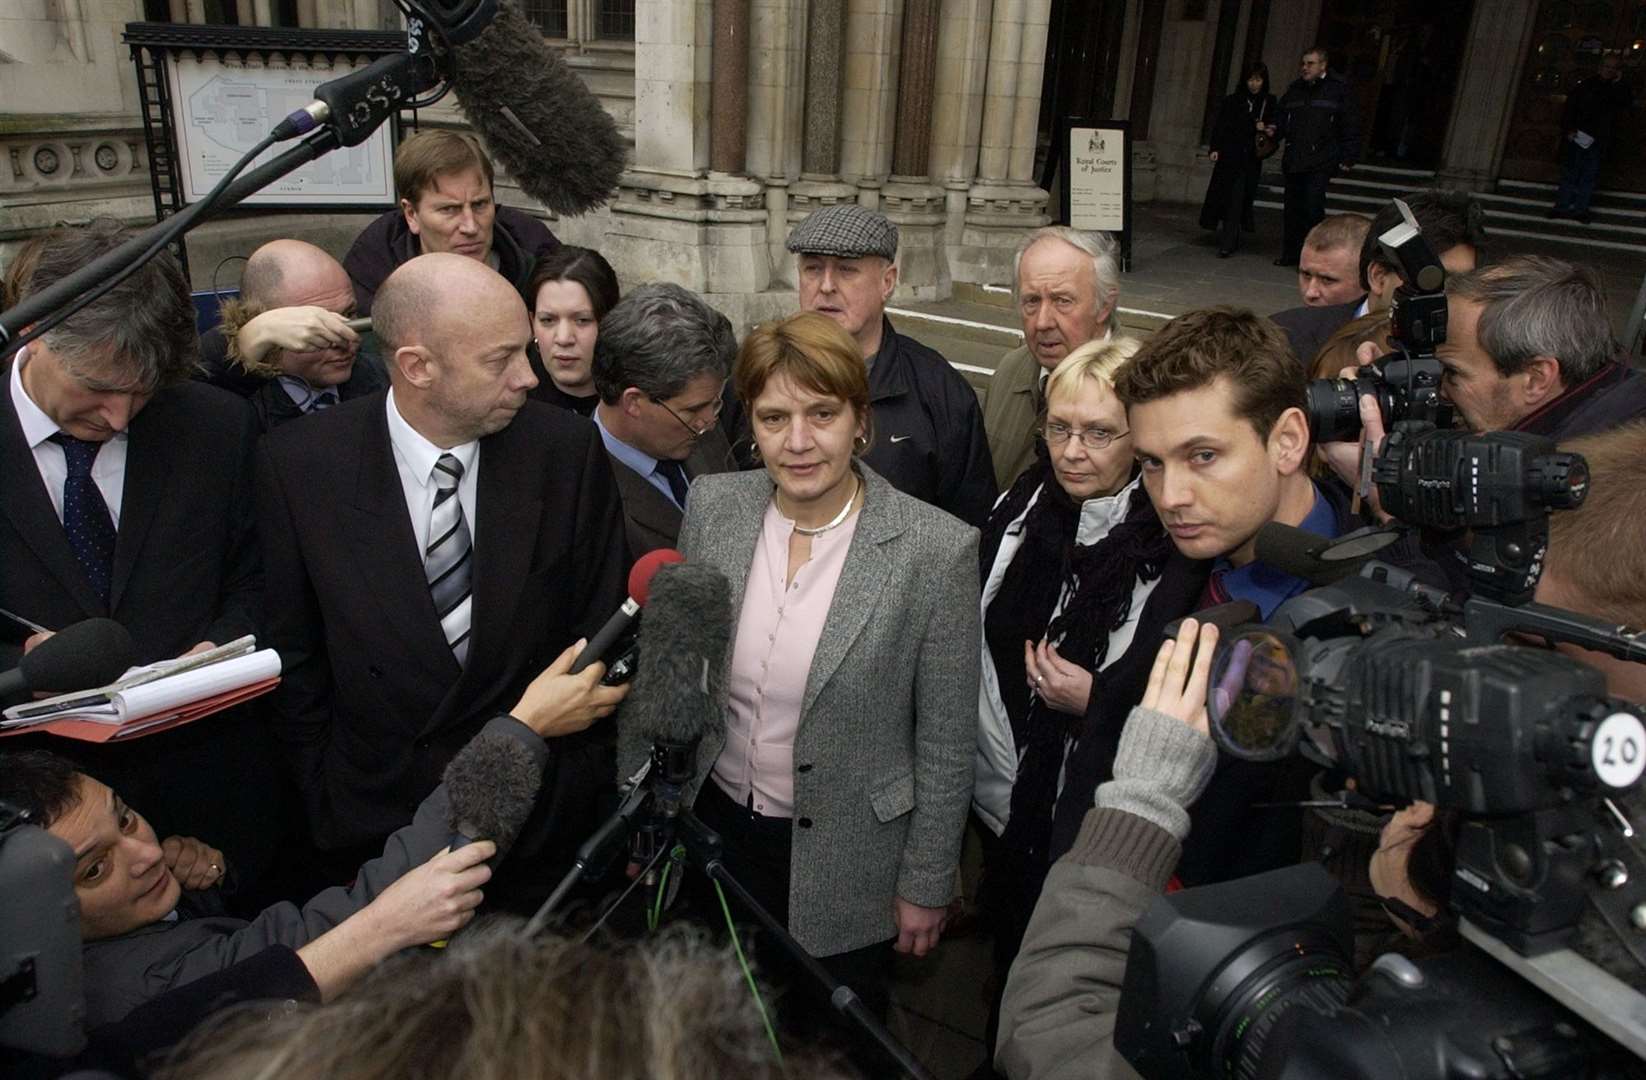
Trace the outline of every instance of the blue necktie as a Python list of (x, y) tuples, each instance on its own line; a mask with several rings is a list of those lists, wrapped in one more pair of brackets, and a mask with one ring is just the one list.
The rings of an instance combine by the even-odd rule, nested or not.
[(683, 466), (679, 461), (664, 459), (658, 461), (655, 472), (664, 478), (669, 488), (674, 501), (680, 508), (684, 510), (689, 484)]
[(92, 476), (93, 463), (104, 443), (82, 440), (60, 432), (49, 438), (64, 449), (68, 474), (63, 491), (63, 523), (70, 546), (95, 592), (107, 608), (110, 599), (116, 530), (108, 507)]

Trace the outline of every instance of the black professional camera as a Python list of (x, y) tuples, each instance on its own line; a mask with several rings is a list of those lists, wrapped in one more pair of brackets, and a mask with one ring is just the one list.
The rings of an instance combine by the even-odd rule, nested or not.
[(1400, 266), (1404, 283), (1395, 290), (1390, 313), (1390, 334), (1395, 350), (1363, 368), (1355, 379), (1321, 379), (1310, 382), (1305, 405), (1311, 437), (1316, 443), (1357, 439), (1361, 429), (1358, 401), (1362, 394), (1375, 395), (1386, 429), (1403, 420), (1426, 421), (1442, 428), (1453, 425), (1453, 406), (1440, 394), (1441, 368), (1435, 358), (1435, 347), (1446, 339), (1448, 313), (1444, 290), (1445, 270), (1425, 240), (1406, 203), (1394, 200), (1404, 220), (1377, 239), (1385, 255)]
[(1408, 421), (1396, 425), (1372, 466), (1383, 508), (1395, 517), (1432, 533), (1465, 534), (1469, 583), (1473, 594), (1512, 604), (1524, 602), (1532, 596), (1547, 547), (1547, 517), (1550, 510), (1577, 507), (1588, 494), (1588, 468), (1581, 455), (1557, 451), (1552, 440), (1528, 433), (1438, 431), (1428, 423)]
[[(1400, 571), (1373, 562), (1359, 575), (1283, 603), (1268, 625), (1239, 629), (1220, 641), (1208, 703), (1214, 734), (1224, 749), (1240, 757), (1271, 760), (1299, 748), (1355, 777), (1359, 792), (1393, 800), (1421, 799), (1462, 812), (1451, 905), (1470, 927), (1529, 964), (1565, 948), (1586, 904), (1594, 903), (1644, 968), (1646, 950), (1628, 924), (1646, 910), (1646, 865), (1616, 825), (1614, 799), (1635, 786), (1646, 769), (1646, 724), (1638, 707), (1608, 696), (1600, 672), (1553, 651), (1500, 643), (1507, 632), (1583, 645), (1646, 662), (1639, 635), (1556, 609), (1472, 599), (1461, 609)], [(1496, 982), (1474, 979), (1471, 1012), (1452, 1007), (1460, 983), (1443, 964), (1428, 975), (1399, 968), (1387, 987), (1374, 979), (1352, 990), (1352, 949), (1342, 894), (1318, 866), (1307, 865), (1162, 897), (1136, 926), (1116, 1030), (1116, 1046), (1145, 1077), (1589, 1076), (1616, 1051), (1612, 1027), (1604, 1039), (1545, 999), (1539, 1014), (1518, 1009), (1527, 989), (1495, 963)], [(1596, 1000), (1592, 985), (1620, 985), (1591, 966), (1574, 1001)], [(1554, 1070), (1495, 1071), (1483, 1062), (1556, 1062)], [(1646, 1001), (1623, 987), (1628, 1017), (1646, 1019)], [(1334, 1067), (1299, 1071), (1303, 1044)], [(1334, 1045), (1315, 1046), (1323, 1030), (1333, 1031)], [(1633, 1031), (1646, 1053), (1646, 1022)], [(1380, 1062), (1355, 1072), (1345, 1062)]]

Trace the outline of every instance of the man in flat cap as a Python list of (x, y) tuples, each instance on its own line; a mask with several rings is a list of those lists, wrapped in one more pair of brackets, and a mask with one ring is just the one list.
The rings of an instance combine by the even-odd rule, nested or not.
[(863, 459), (893, 485), (978, 527), (984, 523), (998, 494), (978, 397), (961, 375), (939, 353), (895, 331), (884, 310), (897, 282), (897, 228), (883, 215), (850, 202), (819, 209), (800, 222), (789, 235), (786, 248), (798, 256), (799, 301), (802, 309), (827, 315), (843, 327), (860, 348), (866, 364), (874, 422), (874, 442)]

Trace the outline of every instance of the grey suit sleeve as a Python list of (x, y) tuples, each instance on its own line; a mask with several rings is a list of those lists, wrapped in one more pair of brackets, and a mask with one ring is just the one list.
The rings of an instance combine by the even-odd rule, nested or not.
[(915, 658), (915, 804), (898, 877), (897, 892), (903, 900), (926, 907), (944, 907), (952, 896), (962, 834), (973, 787), (979, 679), (980, 619), (977, 530), (966, 526), (964, 539), (932, 581), (913, 583), (916, 588), (931, 588), (938, 594)]

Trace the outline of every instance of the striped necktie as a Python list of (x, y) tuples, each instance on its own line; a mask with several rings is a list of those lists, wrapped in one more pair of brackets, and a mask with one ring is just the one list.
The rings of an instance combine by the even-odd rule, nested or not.
[(471, 592), (472, 548), (471, 537), (457, 493), (464, 467), (451, 453), (445, 453), (437, 460), (433, 474), (437, 491), (431, 515), (425, 558), (426, 576), (443, 633), (460, 665), (466, 662), (471, 621)]

